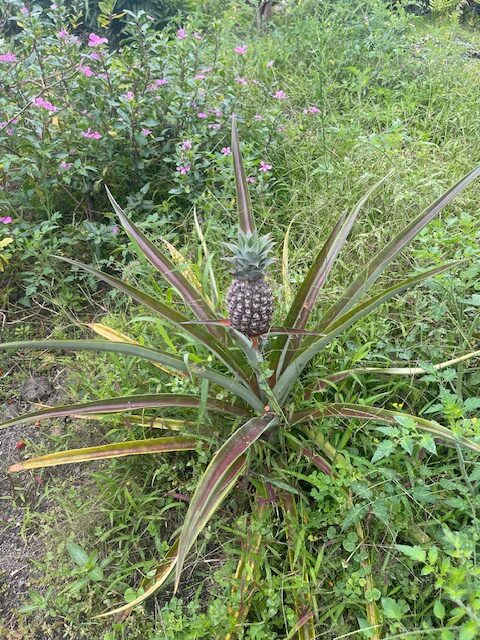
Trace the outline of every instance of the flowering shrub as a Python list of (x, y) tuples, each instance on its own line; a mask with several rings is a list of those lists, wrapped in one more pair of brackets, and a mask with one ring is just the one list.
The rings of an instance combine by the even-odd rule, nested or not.
[[(52, 294), (52, 275), (60, 267), (48, 256), (56, 251), (89, 260), (94, 253), (96, 260), (126, 264), (122, 256), (127, 250), (115, 236), (103, 186), (107, 183), (118, 198), (136, 207), (136, 220), (155, 233), (157, 224), (176, 224), (195, 203), (217, 208), (219, 198), (230, 212), (233, 193), (228, 146), (229, 119), (234, 111), (242, 123), (247, 180), (254, 186), (253, 195), (266, 208), (270, 205), (273, 188), (281, 176), (291, 175), (291, 168), (284, 166), (290, 150), (301, 146), (305, 130), (315, 137), (322, 110), (309, 90), (308, 98), (292, 86), (289, 73), (306, 57), (292, 40), (288, 62), (282, 59), (284, 39), (280, 33), (267, 47), (261, 38), (246, 43), (251, 17), (247, 6), (240, 10), (219, 4), (226, 15), (217, 20), (191, 17), (160, 32), (148, 13), (125, 11), (121, 48), (113, 47), (115, 26), (105, 18), (103, 30), (81, 32), (78, 19), (84, 2), (54, 3), (47, 9), (34, 2), (24, 7), (22, 0), (10, 0), (8, 6), (16, 11), (17, 33), (0, 42), (0, 143), (3, 149), (0, 170), (0, 216), (10, 216), (17, 263), (11, 282), (12, 291), (22, 277), (19, 299), (26, 305), (39, 290)], [(372, 50), (372, 38), (367, 25), (360, 25), (366, 34), (365, 49)], [(344, 66), (353, 64), (351, 52), (343, 51)], [(316, 16), (310, 23), (311, 29), (320, 29)], [(64, 233), (53, 236), (53, 228), (60, 226)], [(305, 29), (304, 14), (297, 24)], [(239, 29), (231, 30), (233, 19)]]
[[(234, 111), (251, 124), (250, 134), (266, 149), (275, 145), (282, 117), (288, 117), (288, 108), (279, 108), (278, 100), (288, 101), (285, 91), (277, 88), (270, 61), (260, 62), (261, 78), (253, 78), (253, 68), (260, 60), (248, 46), (226, 36), (220, 25), (205, 31), (200, 23), (193, 22), (162, 32), (156, 31), (149, 16), (144, 11), (126, 15), (128, 43), (118, 51), (109, 49), (109, 38), (104, 33), (76, 34), (75, 9), (55, 4), (46, 10), (34, 4), (31, 11), (23, 11), (22, 3), (13, 3), (17, 8), (18, 34), (0, 46), (1, 113), (0, 138), (4, 151), (0, 174), (0, 214), (12, 217), (12, 224), (39, 224), (56, 216), (60, 225), (108, 224), (110, 213), (105, 214), (104, 182), (120, 196), (137, 192), (147, 183), (157, 202), (169, 199), (174, 215), (206, 192), (224, 193), (229, 118)], [(249, 174), (255, 176), (272, 168), (265, 158), (256, 157), (254, 145), (249, 145), (246, 161)], [(253, 102), (264, 102), (261, 127), (254, 117)], [(263, 180), (264, 191), (268, 181)]]

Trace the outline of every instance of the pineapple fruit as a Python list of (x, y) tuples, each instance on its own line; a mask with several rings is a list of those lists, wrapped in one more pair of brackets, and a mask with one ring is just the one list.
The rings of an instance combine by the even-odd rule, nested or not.
[(225, 243), (233, 255), (225, 258), (233, 264), (232, 274), (234, 278), (227, 293), (226, 301), (229, 318), (234, 328), (248, 336), (257, 336), (268, 332), (271, 325), (273, 313), (273, 295), (271, 287), (265, 279), (265, 273), (267, 269), (275, 260), (271, 255), (274, 244), (269, 233), (260, 237), (257, 231), (249, 232), (239, 231), (237, 244)]

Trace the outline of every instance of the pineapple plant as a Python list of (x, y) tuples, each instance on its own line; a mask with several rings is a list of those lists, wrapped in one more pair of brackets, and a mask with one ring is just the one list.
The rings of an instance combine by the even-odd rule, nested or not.
[(257, 336), (267, 333), (271, 325), (273, 310), (273, 295), (271, 287), (265, 279), (266, 270), (275, 260), (271, 255), (274, 244), (269, 233), (260, 237), (257, 231), (245, 232), (239, 229), (237, 244), (225, 244), (231, 251), (233, 256), (225, 258), (233, 264), (232, 274), (234, 278), (229, 288), (226, 299), (229, 318), (233, 327), (242, 333), (250, 337)]
[[(226, 298), (229, 319), (222, 318), (201, 284), (193, 280), (134, 224), (106, 189), (122, 227), (146, 258), (187, 304), (195, 320), (167, 302), (94, 267), (66, 258), (60, 258), (94, 275), (155, 313), (181, 335), (187, 334), (189, 343), (175, 353), (139, 343), (124, 335), (97, 324), (89, 325), (104, 340), (33, 340), (0, 344), (0, 350), (38, 349), (107, 352), (143, 359), (171, 374), (206, 381), (208, 393), (153, 393), (109, 398), (72, 405), (46, 408), (0, 423), (0, 428), (58, 417), (71, 416), (102, 420), (113, 414), (131, 413), (129, 422), (155, 428), (158, 412), (171, 408), (201, 411), (202, 417), (229, 424), (230, 434), (210, 460), (188, 505), (181, 531), (158, 566), (155, 575), (142, 578), (138, 598), (101, 615), (125, 613), (157, 591), (173, 574), (176, 591), (188, 553), (220, 504), (244, 475), (251, 495), (252, 511), (268, 518), (273, 484), (278, 487), (280, 508), (284, 516), (288, 552), (284, 571), (299, 574), (308, 585), (308, 568), (297, 563), (298, 545), (293, 533), (301, 518), (299, 510), (311, 498), (291, 474), (292, 491), (284, 490), (287, 483), (273, 480), (273, 475), (305, 458), (317, 474), (356, 476), (354, 462), (342, 452), (352, 432), (335, 441), (331, 421), (352, 420), (367, 427), (380, 423), (411, 429), (412, 446), (418, 453), (424, 435), (444, 445), (480, 453), (480, 443), (433, 420), (362, 403), (320, 401), (314, 395), (321, 389), (362, 373), (412, 377), (427, 372), (420, 367), (386, 368), (366, 366), (337, 372), (334, 361), (329, 372), (316, 378), (314, 385), (302, 375), (306, 367), (349, 328), (385, 302), (432, 277), (463, 263), (457, 260), (422, 271), (370, 295), (367, 291), (386, 268), (438, 213), (480, 175), (480, 167), (476, 167), (407, 225), (360, 271), (339, 298), (323, 312), (319, 322), (307, 330), (311, 314), (335, 262), (361, 210), (372, 193), (385, 181), (385, 177), (372, 187), (351, 211), (342, 215), (316, 257), (292, 301), (283, 326), (272, 328), (273, 296), (265, 275), (273, 260), (273, 242), (269, 235), (258, 235), (242, 163), (235, 118), (232, 122), (232, 146), (240, 227), (237, 244), (229, 244), (234, 278)], [(178, 420), (170, 420), (176, 424), (174, 435), (120, 442), (44, 455), (13, 464), (10, 472), (123, 456), (191, 451), (206, 444), (201, 434), (178, 433)], [(294, 606), (298, 621), (287, 637), (315, 638), (315, 614), (319, 610), (313, 590), (295, 594)], [(241, 607), (235, 613), (235, 629), (248, 617), (250, 587), (259, 565), (248, 556), (240, 559), (235, 578), (247, 589), (240, 594)], [(365, 611), (373, 640), (381, 639), (381, 621), (376, 603), (366, 600)], [(199, 346), (198, 352), (216, 360), (215, 366), (188, 357), (192, 340)], [(480, 355), (479, 349), (433, 367), (438, 370)], [(355, 526), (365, 557), (371, 558), (361, 520)], [(345, 507), (352, 511), (356, 505), (348, 486), (343, 487)], [(366, 571), (365, 594), (374, 588), (374, 571)], [(263, 434), (276, 431), (281, 438), (262, 438)], [(169, 417), (158, 418), (162, 428), (168, 427)], [(268, 333), (273, 339), (259, 341), (257, 335)], [(259, 550), (262, 536), (256, 534), (254, 548)], [(315, 559), (318, 549), (304, 557)], [(265, 467), (272, 458), (276, 460), (271, 469)], [(256, 475), (250, 470), (260, 460)], [(224, 640), (233, 638), (234, 630)]]

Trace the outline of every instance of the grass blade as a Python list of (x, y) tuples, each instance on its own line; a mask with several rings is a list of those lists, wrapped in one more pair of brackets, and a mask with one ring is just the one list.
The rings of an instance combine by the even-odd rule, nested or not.
[(396, 236), (392, 239), (384, 249), (378, 253), (338, 300), (325, 314), (318, 329), (320, 332), (341, 314), (349, 310), (359, 297), (365, 292), (384, 270), (403, 250), (434, 217), (480, 175), (480, 165), (465, 176), (457, 183), (443, 194), (420, 214)]
[(0, 351), (12, 349), (18, 350), (27, 349), (107, 352), (119, 353), (132, 356), (147, 360), (153, 363), (157, 362), (170, 368), (206, 379), (233, 393), (243, 400), (256, 411), (263, 411), (263, 402), (252, 391), (242, 384), (206, 367), (192, 364), (187, 365), (183, 359), (152, 348), (129, 344), (88, 340), (34, 340), (0, 344)]
[(41, 456), (14, 464), (9, 469), (10, 473), (38, 468), (42, 468), (75, 463), (115, 458), (133, 455), (153, 454), (174, 451), (195, 450), (200, 441), (196, 438), (175, 436), (176, 437), (167, 437), (130, 441), (85, 448), (74, 449)]
[[(47, 408), (31, 413), (20, 415), (0, 423), (0, 429), (20, 424), (28, 424), (39, 420), (78, 415), (117, 413), (139, 409), (168, 407), (185, 408), (199, 408), (201, 403), (199, 397), (179, 394), (158, 394), (154, 395), (139, 395), (105, 399), (70, 405)], [(249, 412), (239, 407), (235, 407), (230, 404), (215, 400), (208, 400), (205, 408), (237, 416), (247, 417)]]
[(253, 232), (256, 228), (255, 221), (253, 215), (250, 197), (241, 154), (236, 120), (236, 116), (232, 115), (232, 152), (235, 176), (237, 205), (239, 217), (239, 222), (241, 230), (245, 232)]
[[(426, 374), (430, 373), (430, 367), (428, 370), (421, 367), (391, 367), (387, 368), (377, 367), (358, 367), (338, 372), (325, 377), (316, 385), (316, 389), (310, 390), (310, 394), (325, 387), (330, 383), (335, 383), (345, 379), (350, 376), (355, 375), (369, 373), (375, 373), (381, 375), (398, 375), (413, 376)], [(480, 357), (480, 349), (432, 366), (431, 369), (439, 371), (476, 357)]]
[[(249, 448), (267, 429), (279, 421), (273, 414), (264, 414), (263, 416), (253, 418), (237, 429), (215, 454), (204, 473), (191, 500), (180, 537), (178, 560), (176, 568), (175, 591), (178, 586), (185, 559), (188, 552), (204, 526), (219, 503), (216, 497), (225, 476), (240, 457), (247, 452)], [(209, 504), (208, 510), (204, 504)]]
[(393, 411), (375, 407), (355, 404), (331, 403), (317, 409), (308, 409), (296, 412), (291, 419), (291, 425), (311, 420), (329, 417), (339, 417), (349, 419), (355, 419), (367, 421), (376, 421), (397, 424), (397, 417), (413, 419), (417, 428), (430, 434), (450, 444), (463, 446), (476, 452), (480, 453), (480, 444), (462, 436), (458, 436), (449, 429), (435, 422), (409, 414), (402, 412)]

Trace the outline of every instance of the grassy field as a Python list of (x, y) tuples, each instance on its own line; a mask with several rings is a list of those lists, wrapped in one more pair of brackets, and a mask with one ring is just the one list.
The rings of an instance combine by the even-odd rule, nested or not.
[[(299, 456), (291, 456), (283, 467), (274, 444), (254, 451), (259, 457), (209, 522), (188, 557), (179, 591), (172, 596), (172, 583), (133, 610), (127, 619), (92, 617), (137, 597), (141, 578), (151, 576), (181, 526), (196, 485), (209, 460), (230, 433), (221, 419), (178, 409), (167, 416), (188, 422), (188, 430), (205, 436), (207, 449), (37, 470), (14, 477), (14, 494), (6, 481), (1, 484), (5, 516), (1, 521), (0, 551), (21, 558), (15, 566), (0, 563), (0, 594), (4, 595), (0, 634), (7, 639), (188, 640), (208, 638), (262, 640), (363, 638), (469, 640), (480, 634), (480, 573), (477, 556), (480, 533), (477, 454), (427, 439), (416, 440), (415, 450), (403, 438), (410, 425), (384, 426), (321, 419), (313, 427), (336, 448), (335, 475), (326, 475)], [(381, 177), (392, 173), (363, 209), (311, 318), (317, 319), (379, 248), (432, 201), (480, 162), (480, 34), (475, 25), (391, 12), (380, 2), (303, 3), (276, 17), (266, 35), (256, 33), (247, 9), (227, 8), (215, 27), (226, 49), (244, 41), (250, 50), (241, 73), (289, 97), (267, 105), (260, 89), (237, 82), (235, 102), (248, 170), (264, 158), (273, 168), (250, 184), (259, 228), (274, 235), (279, 257), (289, 228), (288, 275), (284, 276), (280, 258), (271, 272), (278, 319), (336, 221)], [(303, 409), (305, 389), (320, 376), (357, 367), (422, 367), (428, 372), (420, 377), (359, 375), (334, 383), (313, 396), (316, 407), (326, 402), (368, 404), (434, 419), (460, 435), (479, 439), (480, 379), (478, 357), (437, 371), (432, 366), (480, 348), (480, 182), (473, 184), (434, 220), (379, 279), (378, 290), (415, 273), (455, 259), (466, 262), (387, 302), (331, 343), (304, 377), (292, 403)], [(22, 353), (0, 352), (2, 415), (6, 418), (38, 402), (48, 405), (137, 393), (206, 392), (199, 382), (170, 377), (149, 364), (110, 354)], [(16, 302), (7, 306), (1, 342), (43, 337), (61, 339), (90, 336), (83, 322), (100, 322), (143, 342), (178, 352), (178, 336), (144, 309), (83, 279), (80, 290), (69, 280), (60, 284), (48, 273), (49, 284), (34, 294), (27, 310)], [(117, 442), (153, 432), (116, 416), (103, 421), (69, 420), (42, 421), (41, 427), (19, 427), (2, 441), (2, 464), (57, 450)], [(197, 190), (195, 201), (222, 295), (230, 282), (222, 242), (234, 236), (236, 220), (229, 157)], [(147, 198), (136, 197), (127, 207), (158, 216), (144, 223), (155, 241), (166, 235), (189, 261), (200, 280), (209, 280), (206, 262), (194, 229), (194, 208), (187, 192), (173, 194), (163, 209), (154, 189)], [(111, 252), (120, 259), (107, 265), (132, 283), (141, 282), (171, 299), (172, 292), (161, 288), (123, 238)], [(30, 392), (24, 381), (47, 379), (45, 392)], [(265, 481), (272, 491), (262, 501), (252, 488)], [(16, 254), (7, 272), (11, 287)], [(312, 434), (312, 451), (323, 452)]]

